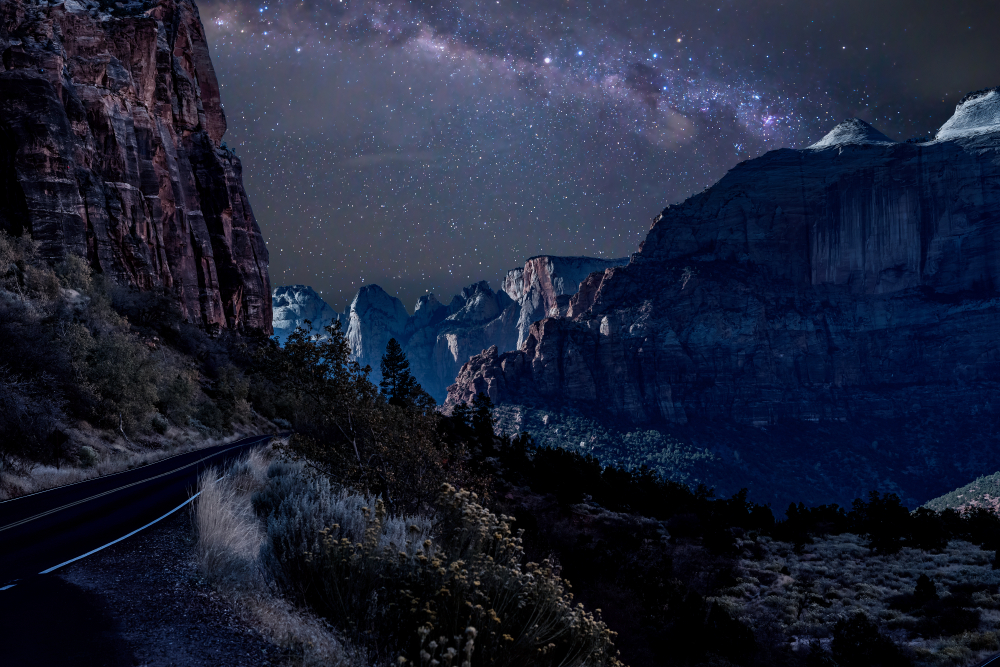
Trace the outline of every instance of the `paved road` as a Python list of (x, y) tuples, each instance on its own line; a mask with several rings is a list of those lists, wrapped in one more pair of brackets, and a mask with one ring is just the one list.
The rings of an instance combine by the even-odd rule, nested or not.
[[(176, 508), (191, 497), (200, 473), (208, 467), (224, 465), (256, 446), (267, 443), (272, 436), (249, 437), (232, 443), (181, 454), (146, 466), (34, 494), (0, 503), (0, 588), (35, 574), (42, 573), (129, 534)], [(5, 593), (0, 589), (0, 605)]]

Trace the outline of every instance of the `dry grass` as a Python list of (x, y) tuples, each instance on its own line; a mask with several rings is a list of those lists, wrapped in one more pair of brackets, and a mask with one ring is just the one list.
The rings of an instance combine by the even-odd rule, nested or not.
[[(128, 470), (159, 461), (172, 456), (231, 442), (260, 431), (255, 430), (246, 432), (238, 431), (229, 436), (220, 438), (206, 437), (196, 429), (171, 427), (165, 434), (154, 439), (148, 438), (138, 445), (127, 442), (120, 436), (103, 430), (92, 428), (84, 424), (76, 428), (65, 429), (81, 463), (58, 466), (34, 465), (27, 475), (17, 475), (7, 472), (0, 472), (0, 501), (18, 497)], [(93, 462), (88, 466), (86, 454), (92, 452)]]
[(260, 563), (260, 549), (265, 537), (261, 523), (255, 516), (251, 502), (251, 495), (266, 483), (266, 473), (275, 449), (270, 447), (256, 449), (231, 467), (222, 478), (212, 470), (202, 476), (199, 487), (201, 493), (194, 507), (194, 519), (196, 534), (196, 554), (201, 572), (233, 605), (244, 619), (277, 645), (291, 650), (303, 667), (326, 666), (360, 667), (367, 664), (362, 653), (344, 644), (330, 626), (310, 612), (297, 608), (276, 594), (273, 585)]

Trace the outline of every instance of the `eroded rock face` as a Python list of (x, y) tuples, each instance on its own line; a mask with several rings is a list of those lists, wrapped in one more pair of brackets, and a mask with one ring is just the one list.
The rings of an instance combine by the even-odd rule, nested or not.
[(390, 295), (377, 285), (372, 284), (361, 288), (348, 309), (346, 333), (353, 357), (363, 366), (368, 365), (373, 369), (376, 382), (380, 377), (380, 362), (390, 338), (396, 338), (398, 342), (403, 342), (403, 334), (409, 318), (407, 311), (399, 299)]
[(560, 305), (559, 297), (569, 297), (577, 293), (581, 283), (590, 274), (626, 264), (629, 258), (606, 259), (585, 257), (536, 256), (527, 260), (524, 267), (511, 270), (505, 278), (502, 288), (507, 295), (520, 306), (517, 324), (518, 334), (516, 344), (512, 349), (519, 349), (526, 339), (531, 324), (552, 315), (565, 315), (569, 299), (564, 299)]
[(0, 227), (14, 234), (29, 232), (49, 259), (56, 262), (70, 252), (87, 258), (94, 267), (119, 281), (146, 289), (162, 287), (174, 294), (186, 318), (209, 325), (271, 330), (271, 295), (267, 270), (268, 254), (242, 184), (240, 160), (219, 144), (227, 125), (198, 10), (191, 0), (162, 0), (121, 6), (71, 0), (55, 5), (6, 0), (0, 3), (0, 51), (4, 70), (0, 72)]
[(681, 425), (692, 420), (730, 420), (742, 424), (905, 417), (933, 407), (972, 415), (1000, 408), (1000, 227), (1000, 90), (970, 95), (932, 141), (895, 143), (861, 121), (848, 121), (808, 149), (778, 150), (739, 165), (709, 190), (661, 212), (631, 263), (588, 276), (569, 303), (565, 316), (533, 323), (518, 352), (487, 350), (466, 363), (448, 394), (448, 405), (468, 401), (481, 390), (497, 401), (590, 409), (623, 423)]
[(302, 286), (279, 287), (274, 290), (275, 333), (285, 336), (305, 319), (312, 319), (314, 333), (322, 335), (321, 327), (336, 319), (343, 321), (353, 356), (363, 366), (371, 366), (373, 380), (378, 381), (381, 358), (389, 338), (396, 338), (406, 352), (414, 378), (439, 402), (444, 401), (449, 386), (465, 363), (484, 349), (493, 346), (500, 350), (515, 350), (533, 322), (551, 313), (565, 314), (581, 280), (592, 271), (623, 264), (628, 260), (607, 260), (594, 258), (541, 256), (529, 259), (525, 265), (509, 272), (500, 291), (494, 292), (484, 280), (465, 288), (445, 306), (432, 294), (419, 297), (411, 317), (400, 301), (375, 284), (362, 288), (345, 314), (338, 314), (310, 288)]
[(335, 320), (346, 322), (346, 315), (336, 312), (312, 287), (301, 285), (276, 287), (272, 293), (273, 321), (273, 333), (283, 345), (290, 334), (300, 327), (306, 328), (310, 333), (322, 337), (328, 334), (323, 330)]

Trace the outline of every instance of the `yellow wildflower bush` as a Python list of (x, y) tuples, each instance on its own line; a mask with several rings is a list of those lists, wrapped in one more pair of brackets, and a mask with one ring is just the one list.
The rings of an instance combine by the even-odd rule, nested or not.
[[(394, 657), (400, 664), (438, 666), (487, 665), (580, 666), (619, 665), (612, 631), (595, 615), (574, 602), (566, 584), (549, 563), (525, 563), (521, 539), (513, 530), (511, 517), (495, 515), (478, 503), (477, 495), (444, 484), (431, 532), (425, 517), (388, 517), (384, 503), (377, 498), (340, 516), (324, 509), (327, 519), (336, 521), (319, 530), (319, 539), (284, 535), (276, 526), (304, 526), (308, 523), (289, 521), (278, 497), (267, 500), (272, 519), (268, 529), (276, 561), (284, 574), (286, 584), (319, 613), (382, 658)], [(326, 505), (347, 508), (351, 504), (343, 499)]]

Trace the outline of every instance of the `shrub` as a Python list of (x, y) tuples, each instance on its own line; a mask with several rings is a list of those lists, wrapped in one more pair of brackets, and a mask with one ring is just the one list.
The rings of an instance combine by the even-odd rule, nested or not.
[(474, 495), (445, 485), (433, 538), (430, 521), (419, 516), (390, 517), (380, 499), (333, 491), (324, 478), (302, 479), (302, 468), (280, 464), (271, 468), (268, 487), (254, 496), (255, 509), (266, 516), (273, 561), (286, 585), (325, 617), (371, 647), (397, 647), (404, 662), (458, 664), (460, 657), (482, 665), (594, 665), (617, 664), (610, 630), (573, 601), (551, 564), (522, 563), (523, 551), (508, 517), (494, 515), (479, 504)]
[(849, 618), (841, 620), (834, 626), (832, 646), (831, 644), (833, 658), (840, 667), (906, 667), (912, 664), (892, 641), (879, 632), (878, 627), (863, 613), (857, 613)]
[(61, 457), (61, 441), (55, 428), (57, 419), (61, 416), (61, 406), (40, 383), (28, 381), (0, 371), (0, 471), (21, 473), (33, 461), (57, 463)]
[(111, 330), (97, 336), (90, 335), (89, 331), (80, 332), (79, 341), (77, 368), (85, 387), (91, 396), (90, 409), (94, 417), (104, 426), (134, 432), (146, 426), (148, 418), (154, 409), (157, 398), (156, 385), (158, 377), (157, 367), (150, 358), (148, 350), (132, 334), (119, 330)]
[(153, 415), (150, 424), (153, 431), (161, 435), (165, 434), (169, 428), (170, 424), (168, 420), (158, 413)]
[(158, 393), (157, 406), (162, 414), (175, 424), (186, 425), (192, 413), (192, 405), (197, 392), (197, 382), (188, 372), (178, 372), (169, 381), (162, 383)]
[(85, 445), (80, 448), (78, 455), (80, 465), (84, 467), (92, 467), (98, 462), (98, 456), (96, 450), (89, 446)]

